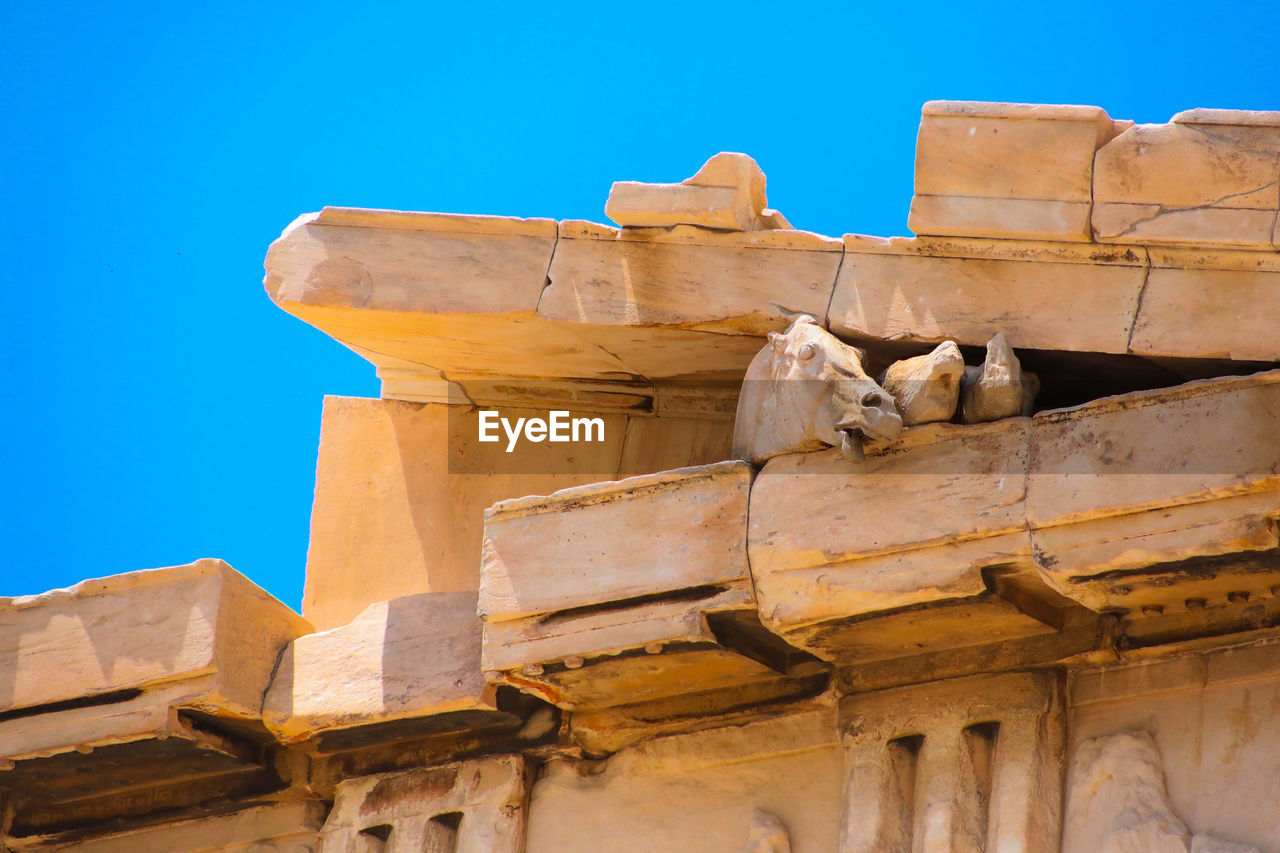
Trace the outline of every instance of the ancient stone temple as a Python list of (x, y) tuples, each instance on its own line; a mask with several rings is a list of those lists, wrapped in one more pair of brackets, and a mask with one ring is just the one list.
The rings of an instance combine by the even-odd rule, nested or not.
[(5, 844), (9, 850), (468, 853), (849, 853), (945, 851), (1280, 853), (1280, 113), (1194, 109), (1158, 125), (1134, 125), (1091, 107), (934, 102), (923, 107), (909, 224), (916, 238), (828, 237), (797, 229), (768, 204), (764, 174), (745, 154), (717, 154), (683, 183), (615, 183), (606, 210), (616, 226), (585, 222), (330, 208), (298, 218), (267, 251), (265, 287), (275, 304), (371, 361), (383, 385), (380, 399), (325, 399), (302, 615), (295, 614), (221, 561), (124, 574), (0, 603), (0, 764)]

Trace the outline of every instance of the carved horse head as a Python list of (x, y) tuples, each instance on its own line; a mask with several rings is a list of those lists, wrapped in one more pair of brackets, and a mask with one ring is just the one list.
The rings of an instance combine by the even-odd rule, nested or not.
[(754, 357), (747, 371), (738, 403), (733, 441), (733, 456), (757, 464), (777, 454), (818, 450), (828, 446), (840, 446), (846, 458), (862, 458), (863, 439), (890, 440), (898, 435), (903, 425), (891, 396), (866, 374), (862, 365), (863, 352), (838, 340), (809, 315), (797, 315), (785, 333), (769, 333), (767, 345)]

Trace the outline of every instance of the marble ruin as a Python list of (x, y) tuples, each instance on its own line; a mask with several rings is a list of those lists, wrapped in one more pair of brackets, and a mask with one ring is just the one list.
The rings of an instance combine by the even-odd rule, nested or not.
[[(276, 305), (368, 359), (382, 381), (380, 399), (325, 399), (302, 613), (297, 615), (219, 560), (95, 579), (40, 595), (0, 600), (0, 848), (16, 851), (571, 853), (909, 853), (913, 851), (1280, 853), (1280, 113), (1194, 109), (1156, 126), (1113, 119), (1098, 107), (936, 102), (923, 107), (907, 239), (801, 232), (768, 205), (764, 173), (746, 154), (718, 154), (682, 183), (615, 183), (605, 210), (618, 227), (591, 222), (330, 208), (298, 218), (267, 251), (265, 288)], [(479, 425), (490, 410), (521, 426), (521, 443), (487, 440)], [(598, 439), (557, 433), (557, 410), (598, 428)]]

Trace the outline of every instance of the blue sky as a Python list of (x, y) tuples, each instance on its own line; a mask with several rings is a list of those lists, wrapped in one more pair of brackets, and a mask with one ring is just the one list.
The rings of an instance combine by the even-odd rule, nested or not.
[(293, 218), (325, 204), (599, 220), (612, 180), (679, 181), (720, 149), (750, 152), (768, 173), (770, 201), (798, 227), (828, 233), (904, 234), (920, 105), (941, 98), (1100, 105), (1114, 117), (1155, 123), (1195, 106), (1280, 109), (1280, 20), (1273, 3), (878, 4), (766, 5), (372, 3), (224, 4), (14, 2), (0, 10), (0, 124), (3, 128), (0, 223), (0, 366), (5, 383), (0, 431), (0, 492), (5, 558), (0, 565), (0, 595), (28, 594), (122, 571), (222, 557), (295, 608), (301, 599), (322, 395), (378, 395), (372, 368), (336, 343), (273, 307), (260, 286), (265, 248)]

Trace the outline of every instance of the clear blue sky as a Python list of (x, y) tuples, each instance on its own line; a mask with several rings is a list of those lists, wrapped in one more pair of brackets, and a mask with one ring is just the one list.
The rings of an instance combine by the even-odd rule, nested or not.
[(748, 151), (768, 173), (770, 199), (796, 226), (825, 233), (904, 234), (920, 105), (941, 98), (1100, 105), (1114, 117), (1156, 122), (1195, 106), (1280, 109), (1280, 17), (1273, 3), (845, 3), (816, 8), (789, 2), (702, 11), (696, 4), (254, 3), (253, 4), (7, 2), (0, 14), (0, 161), (4, 408), (0, 429), (3, 549), (0, 594), (27, 594), (117, 572), (221, 556), (295, 608), (301, 598), (322, 394), (378, 395), (373, 368), (324, 336), (273, 307), (260, 286), (265, 248), (294, 217), (324, 204), (599, 220), (613, 180), (679, 181), (719, 150)]

